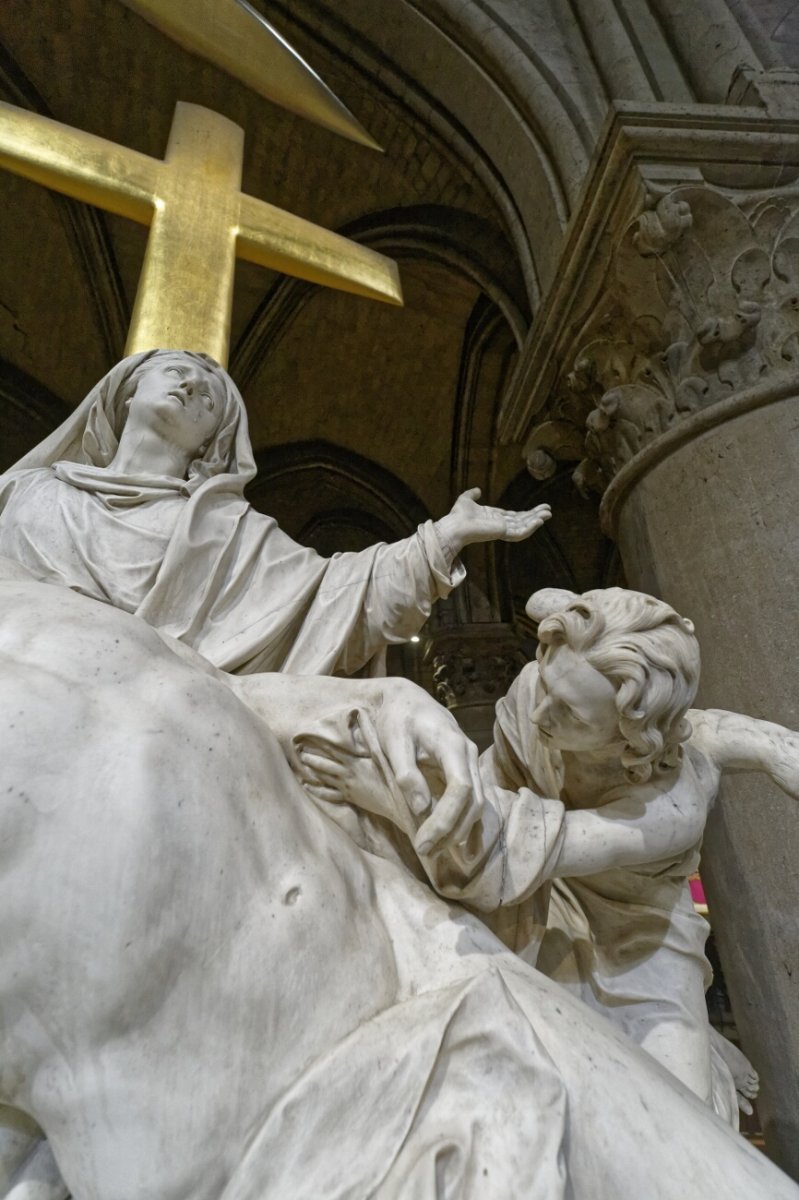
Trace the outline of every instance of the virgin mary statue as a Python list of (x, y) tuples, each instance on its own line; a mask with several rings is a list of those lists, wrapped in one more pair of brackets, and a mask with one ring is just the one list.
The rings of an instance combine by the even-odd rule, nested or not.
[[(67, 421), (0, 479), (0, 554), (21, 564), (40, 580), (59, 584), (132, 613), (196, 649), (226, 671), (356, 672), (380, 656), (387, 643), (407, 640), (429, 616), (431, 605), (463, 577), (463, 568), (453, 560), (461, 544), (456, 521), (440, 536), (431, 520), (403, 542), (325, 558), (289, 539), (271, 518), (253, 511), (243, 492), (256, 473), (243, 400), (229, 376), (205, 355), (153, 351), (124, 359), (97, 384)], [(473, 504), (473, 516), (492, 513)]]

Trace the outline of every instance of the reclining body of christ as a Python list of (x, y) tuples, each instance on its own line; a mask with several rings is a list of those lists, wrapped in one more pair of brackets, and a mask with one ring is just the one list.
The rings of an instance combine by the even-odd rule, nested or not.
[[(489, 827), (474, 751), (449, 714), (413, 685), (397, 680), (341, 680), (258, 674), (265, 664), (307, 672), (356, 669), (419, 621), (459, 545), (488, 536), (526, 536), (546, 514), (485, 513), (468, 496), (444, 519), (403, 544), (324, 562), (251, 511), (240, 493), (252, 469), (242, 404), (225, 374), (192, 356), (163, 355), (121, 363), (63, 427), (6, 478), (0, 497), (2, 687), (0, 940), (0, 1102), (39, 1122), (67, 1186), (79, 1200), (252, 1200), (331, 1197), (637, 1200), (654, 1189), (665, 1200), (691, 1192), (750, 1200), (787, 1200), (799, 1190), (622, 1035), (506, 948), (474, 915), (433, 893), (407, 846), (405, 863), (365, 850), (310, 800), (288, 765), (305, 733), (329, 726), (393, 783), (366, 800), (411, 834), (424, 863), (460, 864)], [(475, 888), (505, 887), (489, 848)], [(431, 814), (424, 771), (442, 782)], [(440, 885), (469, 901), (469, 886), (454, 879)], [(532, 878), (546, 875), (544, 862), (523, 864)]]

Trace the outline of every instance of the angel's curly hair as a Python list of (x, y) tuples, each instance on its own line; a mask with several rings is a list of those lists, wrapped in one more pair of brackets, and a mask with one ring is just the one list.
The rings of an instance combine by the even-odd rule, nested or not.
[(546, 589), (532, 596), (527, 608), (531, 616), (540, 612), (538, 659), (542, 659), (552, 647), (564, 645), (583, 654), (587, 662), (615, 685), (620, 732), (626, 744), (621, 759), (631, 781), (645, 782), (654, 774), (672, 769), (681, 760), (682, 744), (691, 735), (691, 726), (684, 716), (694, 699), (699, 681), (700, 653), (692, 622), (680, 616), (667, 604), (651, 596), (622, 588), (607, 588), (569, 596)]

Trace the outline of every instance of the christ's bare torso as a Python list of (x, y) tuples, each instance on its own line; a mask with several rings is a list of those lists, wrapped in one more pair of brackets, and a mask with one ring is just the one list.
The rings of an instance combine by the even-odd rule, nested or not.
[[(0, 652), (25, 644), (27, 664), (24, 691), (11, 662), (2, 675), (5, 802), (0, 819), (3, 871), (0, 893), (2, 977), (14, 984), (5, 992), (0, 1029), (0, 1099), (33, 1114), (50, 1134), (66, 1176), (80, 1179), (84, 1166), (73, 1158), (80, 1138), (60, 1147), (57, 1131), (120, 1123), (137, 1137), (113, 1140), (114, 1160), (93, 1163), (90, 1193), (122, 1200), (140, 1196), (143, 1183), (162, 1200), (185, 1194), (174, 1186), (174, 1161), (185, 1160), (204, 1187), (191, 1197), (217, 1196), (249, 1127), (314, 1056), (395, 998), (393, 958), (362, 856), (304, 797), (271, 733), (213, 673), (201, 674), (171, 652), (146, 624), (97, 604), (91, 629), (86, 627), (87, 601), (59, 588), (36, 586), (35, 612), (18, 603), (3, 624)], [(200, 1076), (236, 1099), (235, 1131), (220, 1120), (220, 1105), (196, 1085)], [(113, 1078), (125, 1079), (125, 1098), (116, 1109)], [(154, 1059), (165, 1087), (149, 1087)], [(51, 731), (47, 747), (31, 741), (42, 728)], [(183, 1155), (173, 1140), (176, 1130), (192, 1149)], [(263, 1066), (252, 1062), (252, 1046), (263, 1046)], [(202, 1031), (196, 1046), (186, 1047), (189, 1029)], [(264, 955), (263, 972), (251, 971), (253, 955)], [(165, 1185), (153, 1188), (162, 1154)], [(91, 946), (91, 971), (85, 975), (86, 947)], [(353, 991), (354, 976), (370, 983)], [(231, 773), (230, 745), (238, 749)]]

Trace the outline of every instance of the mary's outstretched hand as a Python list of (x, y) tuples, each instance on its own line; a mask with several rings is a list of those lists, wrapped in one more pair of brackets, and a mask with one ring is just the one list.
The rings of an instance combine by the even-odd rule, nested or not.
[(482, 489), (472, 488), (461, 494), (456, 501), (450, 513), (436, 522), (436, 529), (441, 540), (455, 557), (466, 545), (495, 540), (515, 542), (528, 538), (552, 516), (549, 504), (541, 504), (528, 511), (516, 511), (478, 504)]

